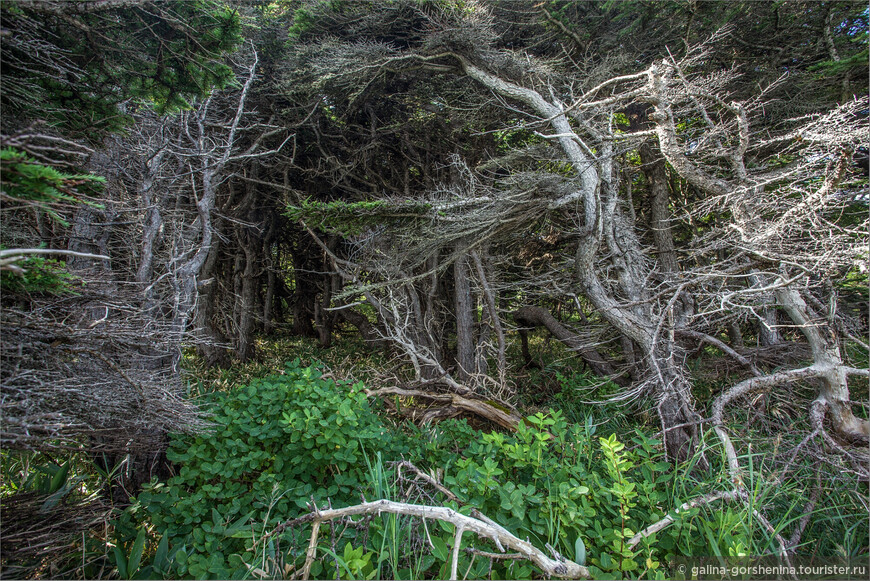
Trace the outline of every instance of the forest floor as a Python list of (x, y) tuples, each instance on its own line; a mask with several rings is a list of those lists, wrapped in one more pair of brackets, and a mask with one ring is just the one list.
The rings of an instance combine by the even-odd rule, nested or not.
[[(777, 538), (793, 542), (792, 555), (802, 563), (820, 562), (818, 555), (867, 562), (867, 486), (804, 440), (809, 432), (804, 404), (814, 396), (809, 388), (765, 395), (730, 416), (731, 428), (744, 467), (751, 508), (727, 500), (728, 472), (719, 441), (708, 431), (691, 461), (675, 466), (664, 458), (654, 414), (640, 404), (603, 403), (618, 387), (591, 375), (561, 344), (533, 333), (530, 344), (533, 363), (513, 373), (511, 403), (526, 419), (515, 434), (475, 417), (460, 417), (421, 427), (406, 419), (414, 398), (366, 398), (363, 390), (410, 380), (406, 364), (388, 352), (371, 351), (360, 339), (338, 336), (327, 350), (310, 340), (290, 337), (258, 342), (256, 362), (209, 370), (192, 354), (186, 357), (188, 397), (200, 403), (215, 427), (214, 433), (173, 436), (168, 453), (172, 471), (147, 484), (130, 505), (113, 504), (112, 487), (125, 465), (106, 466), (84, 454), (59, 455), (2, 453), (4, 577), (149, 578), (299, 578), (311, 530), (301, 523), (277, 533), (286, 521), (318, 507), (343, 507), (378, 498), (481, 513), (541, 549), (587, 566), (594, 578), (675, 578), (679, 559), (713, 556), (723, 559), (777, 554)], [(399, 515), (325, 523), (308, 576), (336, 578), (446, 578), (455, 565), (470, 578), (537, 578), (543, 573), (528, 561), (492, 559), (497, 547), (463, 536), (460, 555), (451, 553), (456, 529)], [(697, 360), (697, 394), (703, 402), (734, 381), (725, 369)], [(725, 498), (682, 511), (671, 526), (636, 540), (642, 529), (663, 520), (683, 503), (712, 496)], [(52, 526), (34, 537), (33, 516), (48, 516)], [(402, 462), (426, 476), (411, 479)], [(519, 347), (512, 345), (508, 355), (519, 362)], [(766, 530), (759, 518), (772, 523), (774, 530)]]

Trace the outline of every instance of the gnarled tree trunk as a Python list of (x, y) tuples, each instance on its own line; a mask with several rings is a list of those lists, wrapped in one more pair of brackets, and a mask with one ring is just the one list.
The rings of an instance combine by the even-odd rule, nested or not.
[(776, 290), (776, 296), (779, 303), (806, 338), (812, 350), (813, 366), (821, 372), (819, 376), (821, 387), (817, 400), (828, 404), (830, 418), (835, 433), (851, 443), (866, 446), (870, 435), (870, 422), (856, 418), (852, 412), (847, 379), (846, 367), (843, 362), (837, 338), (834, 330), (825, 319), (813, 313), (797, 290), (784, 285)]

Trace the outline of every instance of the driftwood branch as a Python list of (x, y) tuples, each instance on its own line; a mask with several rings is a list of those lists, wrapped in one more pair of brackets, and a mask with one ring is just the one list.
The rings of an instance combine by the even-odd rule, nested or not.
[(590, 579), (589, 569), (568, 560), (554, 560), (528, 542), (518, 538), (502, 527), (460, 513), (450, 508), (402, 503), (388, 500), (379, 500), (339, 509), (317, 510), (297, 518), (288, 520), (273, 531), (272, 535), (291, 527), (312, 522), (312, 535), (307, 552), (302, 578), (308, 580), (312, 563), (316, 556), (316, 542), (320, 524), (327, 521), (361, 515), (375, 515), (386, 513), (429, 519), (439, 520), (453, 524), (456, 528), (455, 546), (451, 558), (452, 579), (456, 579), (459, 540), (463, 532), (472, 532), (483, 538), (491, 539), (495, 544), (503, 549), (509, 549), (531, 561), (543, 571), (545, 576), (575, 579)]
[[(438, 480), (427, 474), (410, 462), (406, 461), (400, 461), (395, 464), (399, 472), (404, 468), (412, 471), (416, 474), (415, 479), (422, 480), (443, 494), (451, 501), (455, 502), (460, 506), (465, 506), (466, 504), (450, 490), (441, 484)], [(471, 507), (469, 515), (497, 528), (502, 528), (501, 526), (478, 510), (477, 508)], [(499, 550), (504, 552), (504, 548), (496, 540), (496, 544)], [(500, 558), (513, 558), (507, 556), (499, 557)]]
[(483, 400), (471, 399), (455, 393), (432, 393), (419, 390), (404, 389), (396, 387), (388, 387), (375, 390), (365, 390), (366, 395), (370, 397), (389, 395), (408, 397), (422, 398), (452, 406), (460, 410), (475, 414), (510, 430), (515, 430), (521, 419), (518, 415), (505, 411)]

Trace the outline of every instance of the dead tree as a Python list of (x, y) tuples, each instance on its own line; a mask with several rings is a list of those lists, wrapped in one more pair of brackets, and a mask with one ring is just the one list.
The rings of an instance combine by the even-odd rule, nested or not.
[[(810, 345), (814, 363), (806, 377), (819, 377), (822, 386), (817, 401), (828, 407), (834, 431), (848, 442), (867, 442), (870, 424), (853, 416), (847, 384), (849, 368), (843, 361), (837, 336), (836, 297), (830, 294), (825, 313), (816, 313), (807, 305), (814, 293), (825, 288), (825, 279), (855, 267), (866, 248), (866, 214), (863, 219), (863, 229), (838, 220), (851, 203), (846, 170), (851, 154), (866, 134), (866, 123), (856, 122), (855, 108), (867, 107), (867, 98), (838, 107), (824, 115), (794, 121), (787, 131), (772, 136), (754, 132), (751, 119), (760, 114), (762, 99), (747, 103), (727, 102), (688, 77), (683, 69), (692, 65), (669, 60), (655, 65), (648, 70), (649, 96), (655, 107), (656, 132), (663, 154), (684, 179), (709, 195), (701, 211), (720, 206), (729, 209), (732, 220), (711, 234), (736, 249), (730, 259), (707, 272), (697, 274), (699, 279), (726, 275), (727, 270), (746, 281), (743, 288), (713, 294), (702, 317), (728, 307), (762, 314), (772, 296)], [(675, 128), (675, 118), (681, 107), (689, 108), (707, 120), (711, 138), (690, 157)], [(765, 380), (766, 390), (791, 379), (788, 373), (779, 372)], [(714, 174), (710, 169), (713, 159), (727, 164), (730, 172)], [(732, 143), (731, 147), (716, 147), (716, 141)], [(785, 153), (794, 161), (784, 164), (780, 161)], [(716, 110), (715, 123), (709, 110)]]

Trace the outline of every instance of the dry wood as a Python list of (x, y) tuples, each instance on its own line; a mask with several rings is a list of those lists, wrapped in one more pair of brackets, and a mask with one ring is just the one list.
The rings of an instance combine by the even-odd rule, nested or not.
[(316, 557), (317, 534), (320, 524), (327, 521), (360, 515), (376, 515), (387, 513), (439, 520), (453, 524), (457, 530), (451, 561), (451, 579), (456, 579), (459, 541), (464, 532), (472, 532), (483, 538), (491, 539), (502, 552), (509, 549), (523, 555), (541, 569), (545, 575), (571, 579), (590, 578), (590, 574), (587, 568), (568, 560), (551, 558), (527, 541), (521, 540), (502, 527), (473, 517), (464, 515), (450, 508), (402, 503), (384, 499), (339, 509), (317, 510), (297, 518), (286, 521), (273, 531), (271, 535), (277, 534), (287, 528), (311, 522), (313, 531), (306, 556), (306, 561), (302, 578), (308, 580), (311, 564)]
[(573, 351), (587, 363), (598, 376), (614, 376), (616, 372), (610, 362), (606, 359), (592, 346), (583, 341), (579, 335), (562, 324), (545, 309), (537, 306), (522, 306), (513, 313), (514, 320), (520, 325), (532, 327), (544, 327), (555, 337)]
[(455, 393), (435, 393), (418, 390), (412, 390), (395, 387), (388, 387), (374, 390), (369, 390), (365, 392), (369, 397), (391, 395), (426, 399), (451, 406), (463, 411), (474, 414), (511, 430), (515, 430), (522, 418), (515, 414), (505, 411), (483, 400), (471, 399)]
[(706, 505), (719, 500), (732, 501), (739, 498), (739, 493), (735, 490), (721, 491), (708, 494), (684, 503), (679, 507), (668, 514), (660, 520), (642, 530), (632, 537), (628, 543), (628, 548), (633, 549), (645, 538), (662, 530), (676, 521), (676, 518), (680, 513), (696, 507)]

